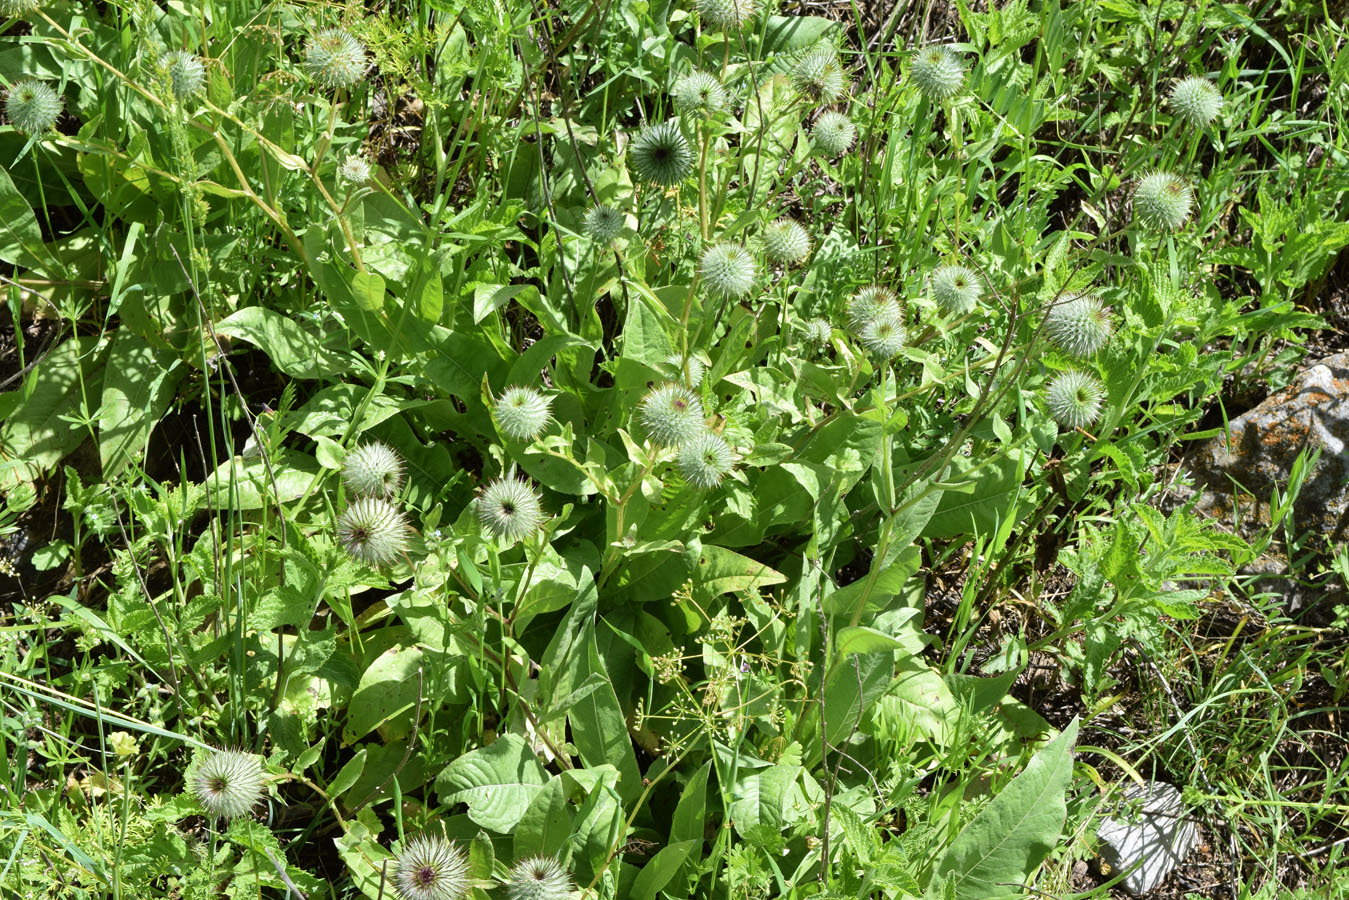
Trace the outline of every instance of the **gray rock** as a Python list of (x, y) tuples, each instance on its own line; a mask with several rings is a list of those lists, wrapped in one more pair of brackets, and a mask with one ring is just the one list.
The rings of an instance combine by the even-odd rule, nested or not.
[(1229, 523), (1244, 522), (1246, 534), (1270, 521), (1268, 504), (1273, 486), (1285, 489), (1295, 460), (1304, 449), (1321, 448), (1320, 460), (1308, 473), (1293, 510), (1298, 531), (1315, 530), (1333, 541), (1344, 541), (1349, 535), (1349, 351), (1319, 360), (1301, 371), (1291, 385), (1229, 423), (1228, 433), (1208, 441), (1189, 461), (1188, 466), (1204, 489), (1197, 508)]
[(1130, 894), (1139, 895), (1152, 890), (1173, 870), (1180, 865), (1197, 844), (1199, 837), (1197, 823), (1186, 815), (1180, 792), (1172, 785), (1161, 782), (1149, 782), (1143, 786), (1131, 783), (1123, 791), (1119, 817), (1105, 819), (1099, 826), (1100, 856), (1108, 866), (1102, 873), (1112, 878), (1119, 872), (1138, 865), (1121, 883)]

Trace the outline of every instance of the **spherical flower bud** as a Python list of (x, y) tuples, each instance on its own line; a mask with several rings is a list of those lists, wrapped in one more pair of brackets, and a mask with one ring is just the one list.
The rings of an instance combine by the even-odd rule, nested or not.
[(401, 900), (460, 900), (468, 896), (470, 888), (469, 863), (466, 854), (455, 845), (440, 837), (422, 835), (407, 842), (401, 853), (397, 854), (392, 877), (393, 888)]
[(485, 487), (478, 499), (478, 517), (483, 526), (496, 538), (512, 543), (534, 532), (542, 524), (544, 517), (538, 495), (528, 482), (513, 476), (500, 478)]
[(247, 815), (262, 797), (265, 779), (260, 759), (256, 755), (238, 750), (213, 749), (197, 759), (189, 770), (187, 779), (192, 793), (210, 818), (229, 820)]
[(931, 290), (933, 298), (944, 313), (948, 315), (962, 315), (974, 309), (981, 296), (980, 280), (977, 274), (966, 267), (955, 265), (945, 265), (936, 269), (931, 276)]
[(1104, 395), (1103, 385), (1094, 375), (1075, 370), (1070, 370), (1054, 376), (1046, 390), (1046, 399), (1051, 415), (1061, 425), (1070, 429), (1084, 428), (1097, 420), (1100, 414)]
[(1204, 127), (1211, 123), (1219, 114), (1222, 104), (1222, 95), (1208, 79), (1198, 76), (1191, 76), (1175, 82), (1170, 94), (1170, 103), (1177, 116), (1191, 125), (1198, 127)]
[(730, 243), (717, 243), (705, 250), (701, 259), (699, 270), (703, 283), (711, 294), (718, 297), (737, 298), (748, 294), (754, 287), (758, 268), (754, 257), (741, 245)]
[(811, 252), (811, 240), (809, 234), (804, 227), (794, 220), (783, 218), (772, 223), (765, 229), (762, 240), (764, 255), (771, 262), (786, 265), (790, 265), (802, 262)]
[(1193, 192), (1187, 183), (1177, 175), (1163, 171), (1156, 171), (1143, 176), (1136, 185), (1133, 196), (1133, 214), (1135, 219), (1148, 229), (1158, 231), (1175, 231), (1183, 226), (1191, 213), (1193, 202)]
[(48, 84), (26, 79), (11, 86), (6, 99), (6, 114), (12, 125), (19, 131), (30, 134), (45, 132), (53, 126), (62, 108), (61, 97)]
[(714, 29), (733, 30), (739, 28), (757, 13), (755, 0), (694, 0), (704, 26)]
[(827, 104), (835, 102), (843, 95), (846, 85), (841, 65), (836, 53), (831, 47), (815, 49), (799, 59), (792, 68), (791, 76), (794, 85), (799, 92), (817, 104)]
[(356, 499), (338, 519), (336, 530), (338, 542), (351, 557), (374, 567), (386, 566), (397, 560), (407, 547), (408, 527), (406, 519), (396, 506), (383, 498), (367, 496)]
[(201, 91), (205, 83), (206, 73), (204, 64), (200, 58), (184, 50), (178, 50), (165, 55), (160, 64), (167, 70), (170, 89), (177, 100), (183, 101)]
[(722, 437), (712, 432), (704, 432), (679, 445), (678, 467), (686, 482), (696, 488), (706, 490), (716, 487), (734, 466), (734, 457), (730, 448)]
[(509, 900), (567, 900), (572, 890), (572, 884), (566, 870), (556, 859), (546, 856), (533, 856), (518, 862), (511, 870), (506, 883), (506, 890)]
[(594, 241), (601, 244), (609, 244), (621, 234), (625, 226), (624, 216), (621, 212), (603, 204), (594, 207), (586, 214), (583, 227), (586, 234)]
[(306, 46), (304, 66), (311, 78), (324, 88), (344, 88), (357, 84), (363, 77), (367, 67), (366, 51), (363, 44), (347, 32), (336, 28), (320, 30)]
[(959, 93), (963, 86), (965, 71), (960, 59), (949, 47), (935, 45), (923, 48), (916, 53), (912, 60), (910, 68), (910, 76), (914, 84), (928, 97), (937, 101), (943, 101)]
[(827, 111), (818, 118), (812, 130), (812, 141), (814, 149), (820, 154), (829, 158), (837, 157), (851, 148), (856, 139), (856, 127), (846, 115), (835, 111)]
[(651, 390), (641, 402), (640, 413), (642, 424), (653, 444), (663, 446), (679, 446), (706, 430), (704, 409), (697, 396), (683, 385), (668, 383)]
[(678, 354), (672, 354), (666, 357), (665, 362), (674, 372), (677, 379), (683, 380), (687, 374), (687, 383), (690, 388), (696, 388), (701, 384), (705, 371), (704, 363), (695, 356), (690, 356), (687, 361), (687, 373), (686, 372), (683, 358)]
[(397, 452), (382, 442), (374, 441), (359, 446), (348, 453), (343, 465), (343, 479), (349, 491), (358, 496), (390, 497), (397, 493), (403, 478), (403, 461)]
[(715, 113), (725, 108), (727, 101), (726, 92), (716, 77), (708, 73), (694, 70), (683, 75), (676, 79), (671, 92), (676, 108), (681, 112), (700, 110), (710, 113)]
[(869, 322), (862, 327), (859, 336), (866, 349), (873, 354), (887, 359), (899, 353), (905, 345), (906, 333), (900, 317), (882, 316)]
[(497, 422), (502, 432), (514, 440), (531, 441), (544, 430), (551, 418), (551, 400), (532, 387), (508, 387), (497, 401), (494, 408)]
[(826, 319), (816, 318), (806, 322), (803, 327), (803, 338), (806, 343), (817, 348), (823, 348), (829, 345), (832, 338), (832, 327)]
[(1089, 295), (1071, 295), (1052, 306), (1046, 317), (1046, 330), (1053, 343), (1066, 353), (1079, 358), (1086, 358), (1092, 356), (1107, 344), (1112, 334), (1113, 328), (1111, 314), (1099, 298)]
[(345, 157), (338, 169), (338, 175), (341, 180), (357, 186), (366, 184), (371, 176), (371, 167), (369, 162), (363, 157), (358, 154), (352, 154)]
[(41, 0), (0, 0), (0, 18), (6, 19), (11, 18), (17, 18), (36, 10), (41, 4)]
[(869, 285), (856, 292), (851, 299), (848, 308), (848, 328), (858, 333), (870, 322), (883, 318), (902, 319), (902, 312), (893, 291), (880, 285)]
[(639, 180), (665, 186), (673, 186), (685, 180), (693, 171), (694, 155), (676, 120), (668, 121), (644, 128), (633, 141), (629, 153), (630, 160), (635, 174)]

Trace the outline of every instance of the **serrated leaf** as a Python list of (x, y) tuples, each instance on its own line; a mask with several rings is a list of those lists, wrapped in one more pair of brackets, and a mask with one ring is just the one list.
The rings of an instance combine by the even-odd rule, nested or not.
[(436, 787), (442, 804), (467, 803), (469, 818), (482, 827), (505, 834), (511, 832), (523, 817), (530, 804), (548, 781), (548, 774), (522, 736), (507, 733), (499, 737), (487, 747), (473, 751), (451, 762), (436, 779)]

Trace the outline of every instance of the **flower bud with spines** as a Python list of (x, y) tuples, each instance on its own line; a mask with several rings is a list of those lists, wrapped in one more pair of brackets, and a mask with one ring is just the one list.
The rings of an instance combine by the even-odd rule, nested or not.
[(737, 298), (745, 296), (754, 288), (758, 267), (754, 257), (742, 245), (726, 242), (715, 244), (704, 251), (700, 263), (699, 272), (705, 287), (714, 296), (725, 298)]
[(55, 124), (62, 107), (61, 97), (47, 84), (33, 80), (25, 80), (14, 84), (10, 87), (5, 104), (7, 118), (16, 129), (23, 133), (34, 134), (48, 131)]
[(410, 840), (396, 858), (393, 868), (392, 885), (400, 900), (460, 900), (467, 897), (470, 889), (469, 862), (465, 853), (456, 845), (440, 837), (423, 835)]
[(730, 31), (739, 28), (755, 16), (757, 9), (755, 0), (694, 0), (703, 25), (708, 28)]
[(803, 339), (807, 344), (817, 348), (824, 348), (828, 346), (832, 338), (832, 327), (828, 321), (822, 318), (813, 318), (802, 325)]
[(920, 49), (913, 58), (910, 67), (910, 76), (915, 85), (932, 100), (943, 101), (959, 93), (964, 84), (965, 69), (958, 56), (949, 48), (939, 44)]
[(41, 6), (41, 0), (0, 0), (0, 19), (18, 18), (36, 10)]
[(211, 749), (202, 757), (198, 758), (189, 770), (187, 779), (192, 793), (210, 818), (229, 820), (246, 816), (262, 797), (265, 779), (260, 759), (256, 755), (239, 750)]
[(553, 857), (539, 855), (530, 857), (518, 862), (512, 867), (506, 883), (506, 892), (509, 900), (568, 900), (572, 889), (572, 884), (566, 869)]
[(327, 88), (346, 88), (357, 84), (364, 76), (367, 66), (366, 50), (363, 44), (346, 31), (334, 27), (319, 31), (306, 46), (304, 66), (311, 78), (321, 86)]
[(734, 456), (729, 446), (721, 436), (711, 432), (704, 432), (679, 445), (678, 464), (681, 474), (689, 485), (702, 490), (709, 490), (717, 486), (734, 466)]
[(893, 291), (880, 285), (868, 285), (858, 290), (851, 298), (848, 309), (848, 329), (858, 334), (870, 322), (883, 318), (902, 319), (902, 311)]
[(899, 316), (887, 316), (876, 318), (865, 324), (860, 331), (859, 336), (863, 344), (870, 353), (887, 359), (896, 355), (903, 349), (906, 339), (906, 331)]
[(402, 483), (404, 469), (403, 461), (397, 452), (382, 442), (372, 441), (355, 448), (348, 453), (343, 466), (343, 480), (349, 490), (356, 496), (369, 496), (390, 497), (396, 494)]
[(1104, 395), (1104, 387), (1094, 375), (1076, 370), (1069, 370), (1056, 375), (1046, 388), (1046, 399), (1051, 415), (1061, 426), (1071, 429), (1084, 428), (1096, 421), (1100, 414)]
[(366, 185), (371, 176), (371, 167), (369, 161), (358, 154), (352, 154), (345, 157), (338, 168), (338, 176), (343, 181), (356, 186)]
[(690, 356), (687, 361), (687, 374), (685, 370), (684, 361), (680, 354), (672, 354), (666, 357), (665, 362), (675, 374), (675, 378), (682, 381), (686, 379), (689, 388), (696, 388), (701, 384), (705, 371), (705, 364), (696, 356)]
[(794, 86), (803, 95), (818, 105), (833, 103), (843, 96), (846, 85), (841, 65), (836, 52), (830, 47), (822, 47), (814, 50), (801, 57), (793, 66), (791, 75)]
[(837, 157), (852, 147), (857, 135), (856, 127), (850, 119), (842, 113), (830, 110), (820, 115), (812, 130), (812, 143), (817, 152), (829, 158)]
[(544, 430), (551, 418), (551, 399), (530, 387), (516, 386), (507, 388), (495, 404), (494, 409), (498, 425), (507, 436), (517, 441), (532, 441)]
[(624, 216), (620, 211), (605, 205), (599, 204), (590, 209), (585, 216), (584, 225), (584, 230), (588, 237), (598, 243), (607, 245), (617, 238), (623, 231), (625, 224)]
[(544, 517), (538, 494), (528, 482), (511, 475), (496, 480), (484, 488), (478, 500), (478, 514), (480, 522), (495, 537), (512, 543), (534, 532), (542, 524)]
[(1209, 79), (1199, 76), (1190, 76), (1176, 82), (1170, 93), (1170, 103), (1177, 116), (1194, 127), (1206, 127), (1220, 114), (1222, 103), (1222, 95)]
[(1147, 228), (1156, 231), (1175, 231), (1181, 228), (1189, 218), (1193, 203), (1193, 192), (1184, 179), (1172, 173), (1164, 171), (1155, 171), (1143, 176), (1137, 183), (1132, 198), (1134, 218)]
[(392, 564), (406, 551), (409, 527), (405, 517), (395, 505), (380, 497), (365, 496), (355, 500), (338, 519), (336, 530), (338, 542), (350, 556), (373, 567), (382, 567)]
[(161, 63), (167, 71), (170, 89), (176, 99), (181, 102), (201, 91), (205, 84), (206, 72), (204, 64), (200, 58), (184, 50), (178, 50), (166, 54)]
[(724, 88), (716, 77), (706, 72), (695, 70), (677, 77), (671, 91), (676, 107), (681, 113), (699, 110), (709, 113), (719, 112), (727, 106), (727, 96)]
[(782, 218), (768, 225), (765, 229), (762, 239), (764, 255), (771, 262), (783, 265), (793, 265), (803, 261), (809, 256), (811, 249), (810, 235), (802, 225), (790, 218)]
[(693, 170), (694, 154), (675, 119), (643, 128), (633, 141), (628, 155), (635, 174), (639, 180), (665, 186), (677, 185), (689, 177)]
[(957, 265), (944, 265), (933, 271), (931, 278), (931, 288), (932, 296), (943, 313), (950, 315), (962, 315), (973, 310), (981, 297), (980, 279), (976, 273), (965, 267)]
[(706, 430), (705, 414), (701, 402), (693, 392), (680, 384), (668, 383), (655, 388), (646, 395), (640, 404), (640, 415), (642, 423), (652, 443), (661, 446), (680, 446)]
[(1108, 343), (1113, 331), (1113, 325), (1110, 311), (1099, 298), (1091, 295), (1070, 295), (1052, 306), (1046, 317), (1046, 330), (1052, 342), (1066, 353), (1072, 356), (1085, 359), (1095, 354)]

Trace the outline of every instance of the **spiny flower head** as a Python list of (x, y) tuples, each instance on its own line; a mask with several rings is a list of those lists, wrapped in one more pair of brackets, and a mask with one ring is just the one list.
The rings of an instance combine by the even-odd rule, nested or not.
[(532, 387), (514, 386), (506, 389), (496, 403), (494, 409), (499, 428), (510, 438), (522, 441), (531, 441), (541, 433), (551, 419), (551, 400)]
[(712, 432), (704, 432), (679, 445), (678, 464), (681, 473), (687, 483), (696, 488), (706, 490), (716, 487), (734, 466), (734, 456), (730, 448), (722, 437)]
[(608, 244), (617, 238), (622, 232), (625, 225), (624, 217), (621, 212), (606, 205), (600, 204), (590, 209), (585, 216), (583, 228), (586, 234), (593, 240), (601, 244)]
[(710, 113), (715, 113), (726, 107), (727, 96), (724, 88), (716, 77), (706, 72), (696, 70), (684, 74), (677, 78), (671, 91), (676, 107), (681, 112), (700, 110)]
[(827, 320), (820, 318), (815, 318), (807, 321), (802, 327), (803, 338), (807, 344), (820, 348), (827, 347), (832, 338), (832, 327)]
[(1046, 399), (1051, 415), (1062, 426), (1071, 429), (1083, 428), (1093, 423), (1100, 415), (1104, 393), (1103, 385), (1094, 375), (1076, 370), (1069, 370), (1056, 375), (1046, 388)]
[(802, 262), (811, 252), (811, 240), (809, 234), (803, 226), (791, 219), (783, 218), (768, 225), (764, 232), (762, 239), (764, 254), (769, 261), (785, 265), (790, 265)]
[(857, 291), (850, 300), (848, 311), (848, 328), (858, 333), (870, 322), (883, 318), (901, 319), (902, 314), (894, 292), (887, 288), (879, 285), (868, 285)]
[(957, 265), (945, 265), (936, 269), (931, 276), (931, 289), (933, 298), (944, 313), (948, 315), (960, 315), (970, 312), (977, 304), (981, 296), (980, 280), (977, 274), (968, 268)]
[(53, 126), (62, 108), (61, 98), (51, 87), (40, 81), (26, 80), (14, 84), (10, 87), (6, 101), (6, 114), (12, 125), (19, 131), (30, 134), (45, 132)]
[(41, 0), (0, 0), (0, 18), (17, 18), (36, 10), (41, 4)]
[(883, 358), (893, 357), (901, 351), (905, 344), (906, 332), (900, 317), (887, 315), (876, 318), (865, 324), (858, 335), (868, 351)]
[(380, 497), (366, 496), (355, 500), (339, 518), (336, 527), (338, 542), (351, 557), (372, 566), (378, 567), (392, 564), (407, 549), (408, 525), (404, 516), (394, 504)]
[(755, 0), (694, 0), (704, 26), (714, 29), (731, 30), (738, 29), (756, 14), (757, 10)]
[(812, 130), (812, 139), (814, 148), (823, 155), (830, 158), (837, 157), (851, 148), (856, 139), (856, 127), (850, 119), (842, 113), (834, 111), (827, 111), (818, 118)]
[[(687, 361), (687, 382), (689, 387), (696, 388), (701, 384), (705, 371), (705, 364), (697, 356), (690, 356)], [(672, 354), (666, 357), (665, 362), (674, 372), (677, 380), (684, 380), (686, 374), (683, 358), (678, 354)]]
[(1133, 196), (1133, 217), (1150, 230), (1161, 231), (1175, 231), (1182, 227), (1190, 216), (1193, 203), (1193, 192), (1183, 178), (1165, 171), (1154, 171), (1142, 177), (1136, 185)]
[(206, 73), (204, 64), (200, 58), (184, 50), (178, 50), (166, 54), (160, 64), (167, 70), (170, 89), (177, 100), (183, 101), (201, 91), (205, 83)]
[(673, 186), (685, 180), (693, 172), (694, 155), (676, 120), (668, 121), (644, 128), (633, 141), (629, 153), (630, 159), (634, 172), (639, 180), (665, 186)]
[(469, 863), (466, 854), (454, 844), (440, 837), (423, 835), (410, 840), (396, 858), (393, 870), (393, 888), (402, 900), (459, 900), (467, 896), (470, 888)]
[(480, 522), (495, 537), (512, 543), (532, 533), (542, 524), (544, 517), (538, 495), (528, 482), (511, 475), (496, 480), (484, 488), (478, 500), (478, 514)]
[(366, 51), (362, 43), (346, 31), (335, 28), (320, 30), (306, 46), (304, 66), (309, 75), (321, 86), (327, 88), (344, 88), (357, 84), (363, 77), (367, 67)]
[(686, 387), (675, 383), (666, 383), (650, 391), (641, 402), (640, 411), (641, 421), (651, 441), (658, 446), (680, 446), (706, 430), (704, 410), (698, 397)]
[(367, 183), (371, 176), (371, 167), (369, 161), (359, 154), (351, 154), (344, 158), (338, 169), (338, 177), (344, 181), (358, 186)]
[(343, 468), (343, 479), (348, 489), (356, 496), (371, 496), (390, 497), (397, 493), (403, 478), (403, 461), (397, 452), (382, 442), (372, 441), (355, 448), (347, 454)]
[(794, 85), (799, 92), (818, 104), (826, 104), (835, 102), (843, 95), (846, 85), (841, 65), (837, 55), (832, 47), (824, 47), (813, 50), (799, 59), (792, 68), (791, 76)]
[(230, 820), (247, 815), (263, 796), (264, 774), (260, 759), (256, 755), (239, 750), (211, 749), (203, 757), (199, 757), (189, 770), (188, 781), (192, 793), (210, 818)]
[(507, 896), (512, 900), (567, 900), (573, 887), (566, 869), (554, 858), (547, 856), (533, 856), (517, 862), (511, 870), (506, 883)]
[(1113, 331), (1111, 312), (1098, 297), (1090, 295), (1071, 295), (1051, 307), (1046, 318), (1046, 329), (1051, 340), (1066, 353), (1079, 358), (1086, 358), (1092, 356), (1107, 344)]
[(915, 85), (927, 96), (933, 100), (942, 101), (958, 93), (963, 88), (965, 71), (960, 59), (950, 48), (938, 44), (920, 49), (914, 56), (910, 68), (910, 76)]
[(1218, 117), (1222, 105), (1222, 96), (1216, 87), (1206, 78), (1199, 76), (1190, 76), (1176, 82), (1170, 93), (1170, 103), (1177, 116), (1193, 126), (1205, 127)]
[(710, 247), (702, 254), (699, 270), (703, 283), (715, 297), (737, 298), (748, 294), (754, 287), (758, 268), (754, 257), (741, 245), (722, 241)]

